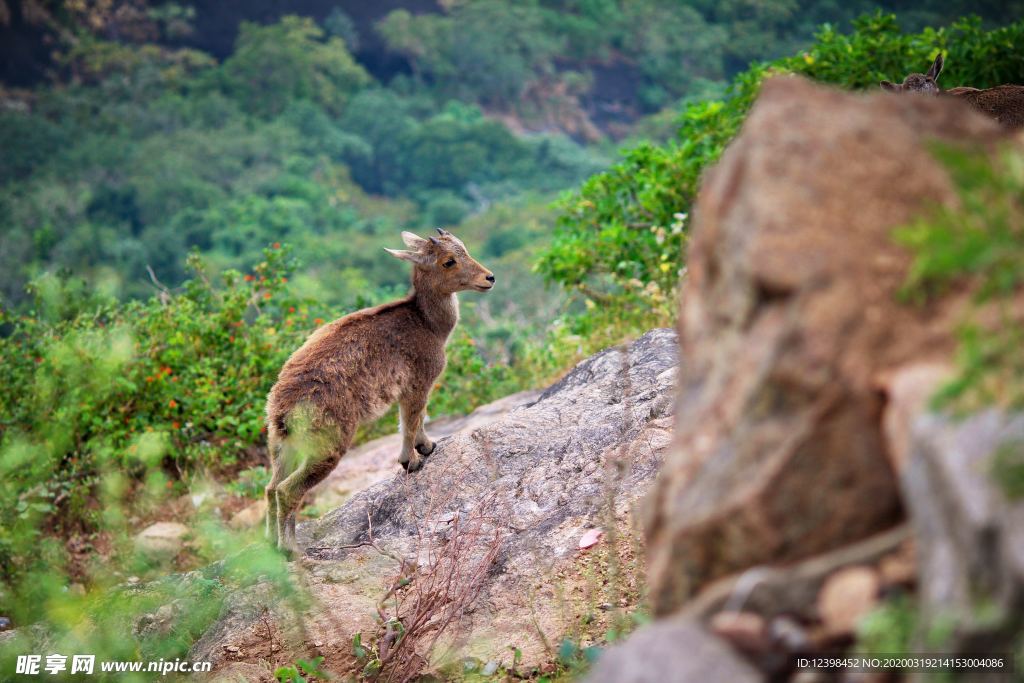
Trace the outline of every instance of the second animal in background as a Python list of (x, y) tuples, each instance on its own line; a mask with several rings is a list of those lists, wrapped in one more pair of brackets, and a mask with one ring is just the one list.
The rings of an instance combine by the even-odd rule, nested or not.
[(962, 100), (981, 113), (994, 119), (1006, 128), (1014, 130), (1024, 128), (1024, 85), (1007, 84), (981, 89), (970, 86), (962, 86), (943, 91), (937, 83), (944, 67), (944, 57), (939, 53), (926, 73), (912, 73), (906, 76), (902, 83), (896, 84), (886, 80), (880, 82), (881, 88), (886, 91), (952, 97)]

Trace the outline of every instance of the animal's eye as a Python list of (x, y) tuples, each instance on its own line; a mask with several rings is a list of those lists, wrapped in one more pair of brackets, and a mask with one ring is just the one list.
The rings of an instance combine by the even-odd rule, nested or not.
[(456, 263), (455, 259), (450, 259), (444, 263), (443, 266), (445, 268), (449, 268), (453, 267)]

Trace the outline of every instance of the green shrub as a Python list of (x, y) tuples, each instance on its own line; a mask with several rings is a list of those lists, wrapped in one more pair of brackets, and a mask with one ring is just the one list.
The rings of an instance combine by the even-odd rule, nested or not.
[(550, 246), (541, 254), (535, 269), (547, 279), (600, 304), (594, 315), (603, 315), (610, 307), (625, 311), (637, 306), (636, 292), (654, 286), (671, 300), (685, 256), (685, 232), (674, 229), (678, 215), (690, 213), (703, 171), (718, 159), (727, 144), (735, 136), (758, 91), (761, 81), (770, 74), (793, 73), (846, 88), (874, 88), (881, 79), (902, 78), (906, 73), (925, 70), (940, 49), (949, 57), (942, 80), (945, 87), (968, 84), (983, 88), (1002, 82), (1024, 82), (1024, 66), (1019, 45), (1024, 44), (1024, 20), (996, 30), (983, 30), (978, 19), (963, 19), (944, 29), (926, 29), (916, 34), (902, 34), (894, 16), (878, 13), (855, 20), (853, 32), (846, 36), (827, 25), (818, 32), (815, 44), (799, 55), (756, 65), (735, 77), (724, 100), (696, 102), (687, 105), (680, 115), (677, 140), (664, 147), (642, 144), (624, 152), (624, 159), (560, 200), (560, 217)]
[(233, 479), (226, 484), (225, 488), (230, 492), (242, 497), (256, 499), (262, 498), (266, 487), (270, 479), (270, 472), (264, 465), (259, 465), (238, 472)]
[(226, 272), (220, 289), (207, 280), (197, 259), (191, 260), (197, 276), (184, 284), (180, 293), (165, 292), (147, 301), (123, 304), (82, 301), (80, 311), (67, 310), (68, 286), (48, 278), (36, 284), (37, 306), (35, 313), (18, 317), (4, 311), (0, 321), (10, 332), (0, 338), (0, 377), (5, 385), (0, 404), (4, 419), (0, 433), (0, 494), (17, 503), (0, 512), (0, 573), (11, 575), (37, 556), (32, 545), (44, 522), (73, 526), (81, 517), (95, 525), (98, 512), (90, 505), (104, 472), (115, 468), (129, 489), (133, 481), (154, 487), (199, 469), (226, 472), (252, 457), (247, 451), (263, 439), (263, 399), (283, 361), (317, 323), (308, 305), (289, 296), (285, 284), (292, 265), (287, 249), (269, 248), (251, 274)]
[(995, 161), (984, 154), (942, 146), (934, 152), (949, 170), (960, 197), (957, 208), (941, 208), (896, 231), (895, 238), (910, 249), (914, 256), (903, 294), (913, 301), (925, 301), (954, 287), (970, 287), (975, 296), (958, 332), (957, 373), (935, 396), (936, 406), (966, 413), (994, 404), (1012, 410), (1024, 409), (1024, 324), (1017, 306), (1024, 284), (1024, 155), (1008, 148)]

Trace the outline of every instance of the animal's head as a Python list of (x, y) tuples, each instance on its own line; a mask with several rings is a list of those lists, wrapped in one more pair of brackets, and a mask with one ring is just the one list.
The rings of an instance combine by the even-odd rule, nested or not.
[(937, 56), (926, 74), (912, 73), (907, 76), (901, 84), (895, 84), (885, 80), (881, 81), (880, 85), (883, 90), (894, 92), (911, 92), (932, 95), (938, 95), (940, 91), (937, 81), (942, 70), (944, 61), (941, 52)]
[(462, 241), (447, 231), (437, 228), (437, 236), (422, 238), (410, 232), (403, 232), (402, 237), (408, 249), (404, 250), (385, 249), (388, 253), (402, 260), (408, 261), (414, 265), (414, 282), (418, 288), (427, 287), (446, 294), (469, 290), (480, 291), (490, 290), (494, 285), (495, 279), (494, 274), (471, 257)]

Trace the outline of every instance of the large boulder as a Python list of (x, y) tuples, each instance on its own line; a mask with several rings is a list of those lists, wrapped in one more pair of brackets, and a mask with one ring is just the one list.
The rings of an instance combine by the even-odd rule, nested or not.
[[(635, 606), (640, 592), (628, 586), (612, 599), (604, 594), (633, 581), (637, 553), (629, 540), (631, 508), (648, 491), (671, 440), (678, 344), (673, 331), (653, 330), (631, 344), (610, 349), (589, 358), (534, 400), (491, 423), (441, 439), (421, 471), (392, 477), (350, 498), (343, 506), (298, 529), (304, 556), (293, 566), (312, 599), (302, 617), (289, 616), (267, 583), (231, 595), (218, 619), (193, 647), (191, 658), (212, 661), (229, 679), (244, 664), (263, 661), (279, 666), (300, 656), (324, 655), (326, 668), (339, 672), (354, 668), (352, 636), (360, 631), (368, 643), (378, 627), (374, 617), (387, 590), (403, 572), (412, 580), (400, 595), (409, 604), (439, 587), (447, 592), (436, 601), (438, 611), (458, 604), (459, 614), (442, 635), (434, 654), (511, 665), (511, 645), (522, 651), (521, 668), (550, 661), (563, 637), (574, 630), (585, 613), (597, 629), (619, 608)], [(381, 608), (391, 617), (392, 599)]]
[(630, 637), (629, 643), (610, 648), (601, 658), (587, 678), (588, 683), (652, 683), (718, 681), (733, 683), (754, 683), (763, 679), (759, 672), (746, 662), (726, 643), (706, 631), (695, 621), (677, 617), (643, 627)]
[(901, 480), (916, 537), (919, 562), (920, 637), (922, 646), (978, 654), (1019, 651), (1024, 625), (1024, 499), (1012, 497), (1000, 482), (1021, 476), (1024, 466), (1024, 415), (1011, 418), (991, 409), (958, 422), (940, 416), (923, 414), (912, 421), (909, 455)]
[(863, 539), (899, 524), (904, 514), (882, 424), (886, 378), (904, 363), (947, 359), (954, 345), (953, 331), (966, 297), (951, 296), (925, 307), (900, 303), (897, 293), (906, 278), (911, 255), (892, 240), (891, 231), (938, 205), (953, 206), (957, 197), (948, 173), (928, 149), (934, 141), (975, 145), (994, 143), (1004, 136), (996, 124), (956, 103), (931, 98), (849, 94), (790, 76), (767, 80), (740, 134), (706, 178), (699, 196), (680, 311), (681, 387), (675, 443), (652, 495), (648, 534), (650, 595), (656, 614), (677, 611), (702, 585), (759, 564), (795, 562)]
[[(306, 503), (324, 511), (336, 508), (361, 491), (383, 481), (392, 479), (400, 470), (396, 455), (401, 451), (401, 436), (398, 432), (369, 441), (349, 450), (328, 477), (309, 492), (306, 497)], [(478, 428), (503, 417), (510, 410), (535, 401), (540, 396), (540, 391), (523, 391), (502, 398), (479, 407), (469, 414), (462, 416), (445, 416), (428, 421), (425, 427), (428, 434), (436, 441), (457, 433)]]
[(135, 546), (142, 553), (153, 556), (174, 556), (184, 548), (186, 539), (190, 533), (189, 527), (183, 524), (175, 522), (156, 522), (139, 532), (135, 537)]

